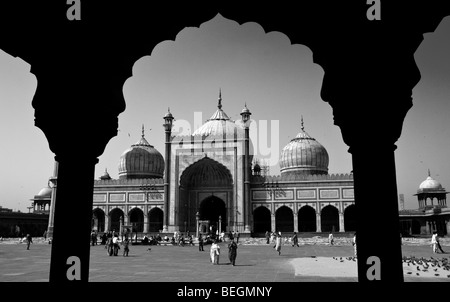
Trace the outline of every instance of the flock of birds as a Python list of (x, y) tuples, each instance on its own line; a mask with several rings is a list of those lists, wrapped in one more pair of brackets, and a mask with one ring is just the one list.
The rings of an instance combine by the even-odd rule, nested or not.
[[(440, 276), (439, 269), (441, 269), (448, 272), (447, 278), (450, 278), (450, 263), (449, 259), (444, 257), (440, 259), (437, 259), (433, 257), (427, 258), (429, 259), (423, 257), (419, 258), (413, 256), (409, 257), (403, 256), (402, 262), (407, 266), (412, 268), (415, 267), (417, 276), (420, 276), (420, 272), (427, 272), (434, 273), (435, 276)], [(331, 257), (335, 260), (342, 262), (346, 260), (351, 261), (357, 261), (357, 257)], [(414, 273), (411, 271), (407, 271), (406, 274), (411, 275)]]
[[(434, 273), (435, 276), (441, 276), (438, 272), (439, 269), (449, 272), (448, 276), (446, 277), (450, 278), (450, 264), (449, 259), (444, 257), (440, 259), (437, 259), (431, 256), (429, 259), (421, 257), (422, 258), (417, 258), (413, 256), (409, 257), (403, 256), (403, 263), (410, 267), (416, 267), (417, 272), (416, 273), (417, 276), (421, 276), (419, 272), (429, 272)], [(411, 275), (414, 272), (408, 271), (407, 274)]]

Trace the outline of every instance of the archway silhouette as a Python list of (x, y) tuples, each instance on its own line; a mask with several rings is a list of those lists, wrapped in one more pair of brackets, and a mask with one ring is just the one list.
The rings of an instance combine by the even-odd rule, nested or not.
[(356, 207), (355, 205), (351, 205), (347, 207), (346, 207), (344, 211), (344, 228), (346, 232), (351, 232), (356, 231), (356, 226), (357, 228), (356, 222), (357, 220)]
[(105, 212), (101, 209), (97, 208), (93, 210), (93, 216), (92, 229), (94, 229), (99, 232), (104, 232), (105, 230)]
[(139, 208), (133, 208), (129, 213), (129, 223), (132, 227), (132, 232), (143, 232), (144, 226), (144, 215), (141, 209)]
[(282, 206), (277, 209), (275, 214), (276, 230), (278, 232), (293, 232), (294, 228), (294, 221), (292, 209), (286, 206)]
[(221, 221), (220, 230), (225, 232), (227, 224), (226, 207), (225, 202), (221, 199), (215, 196), (210, 196), (205, 199), (200, 203), (199, 210), (199, 216), (200, 220), (208, 220), (211, 228), (210, 230), (214, 233), (219, 229), (219, 220)]
[(256, 233), (264, 233), (267, 231), (271, 232), (271, 214), (269, 209), (263, 206), (260, 206), (255, 209), (253, 213), (253, 232)]
[[(17, 19), (26, 30), (15, 36), (7, 29), (1, 43), (5, 50), (28, 61), (39, 83), (33, 102), (36, 125), (43, 130), (59, 163), (57, 205), (55, 212), (55, 238), (63, 238), (67, 232), (80, 235), (80, 240), (90, 232), (92, 212), (92, 182), (96, 159), (103, 151), (106, 144), (117, 132), (117, 116), (126, 108), (121, 91), (124, 82), (131, 74), (131, 67), (136, 59), (151, 52), (153, 46), (162, 40), (174, 38), (181, 28), (198, 25), (219, 12), (240, 23), (254, 21), (262, 24), (267, 31), (277, 30), (288, 34), (293, 43), (305, 43), (313, 49), (315, 59), (325, 70), (322, 98), (332, 105), (335, 123), (341, 128), (344, 139), (352, 152), (355, 178), (355, 199), (359, 219), (358, 234), (362, 234), (358, 247), (359, 277), (364, 280), (366, 273), (365, 261), (369, 255), (381, 258), (381, 275), (383, 280), (403, 281), (403, 272), (398, 264), (401, 260), (401, 249), (397, 234), (390, 235), (398, 226), (398, 202), (395, 172), (394, 144), (399, 138), (406, 113), (412, 104), (411, 93), (420, 78), (413, 56), (425, 32), (434, 31), (448, 11), (442, 4), (401, 4), (384, 6), (390, 16), (397, 16), (383, 21), (381, 27), (366, 19), (367, 4), (353, 5), (348, 1), (336, 1), (328, 3), (315, 2), (301, 7), (285, 5), (276, 6), (254, 5), (247, 7), (229, 2), (204, 4), (195, 3), (180, 4), (174, 8), (172, 2), (162, 9), (155, 10), (152, 2), (145, 7), (91, 4), (90, 9), (101, 13), (90, 19), (89, 26), (76, 26), (65, 19), (66, 6), (54, 6), (40, 1), (33, 4), (16, 3), (7, 8), (2, 27), (18, 30)], [(86, 245), (65, 247), (64, 242), (55, 239), (52, 245), (52, 260), (50, 281), (66, 279), (68, 256), (79, 255), (82, 265), (82, 280), (88, 281), (89, 263)], [(371, 208), (380, 200), (373, 192), (371, 184), (375, 183), (383, 178), (385, 223), (373, 230), (379, 214)], [(57, 39), (42, 20), (54, 21), (63, 31), (72, 33)], [(85, 149), (82, 156), (66, 141), (68, 137), (75, 141), (83, 141), (90, 147)], [(371, 148), (374, 139), (380, 133), (384, 133), (376, 148)], [(75, 37), (82, 37), (88, 44), (73, 43)], [(373, 237), (383, 239), (386, 244), (382, 248)], [(73, 194), (73, 183), (79, 183), (77, 194)], [(81, 199), (87, 206), (74, 207)], [(148, 38), (143, 42), (137, 43), (144, 34)], [(95, 127), (97, 135), (87, 136)], [(119, 24), (108, 23), (112, 19), (119, 20)], [(326, 22), (333, 26), (315, 26)], [(84, 123), (77, 122), (82, 114)], [(117, 36), (117, 31), (129, 33)], [(372, 167), (384, 166), (379, 171)], [(122, 18), (110, 18), (118, 14)], [(383, 123), (377, 122), (382, 115)]]
[(340, 228), (339, 227), (339, 212), (337, 208), (333, 206), (329, 205), (326, 205), (321, 211), (321, 231), (324, 232), (339, 232)]
[(109, 230), (114, 232), (119, 233), (120, 231), (121, 224), (123, 221), (124, 216), (124, 212), (121, 209), (117, 208), (112, 209), (109, 214), (110, 218), (110, 223)]
[(161, 229), (162, 231), (163, 225), (163, 212), (160, 208), (156, 207), (155, 207), (151, 209), (148, 214), (149, 222), (149, 232), (160, 232)]
[(301, 207), (298, 212), (298, 231), (301, 232), (316, 232), (317, 225), (316, 224), (316, 213), (314, 209), (310, 206), (306, 205)]

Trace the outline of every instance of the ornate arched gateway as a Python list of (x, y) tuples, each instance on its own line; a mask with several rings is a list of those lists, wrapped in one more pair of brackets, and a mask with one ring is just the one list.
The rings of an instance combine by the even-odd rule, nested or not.
[[(67, 279), (67, 259), (75, 255), (81, 259), (81, 280), (87, 282), (89, 274), (89, 235), (92, 221), (93, 183), (95, 165), (109, 140), (117, 134), (118, 115), (126, 109), (122, 90), (124, 82), (132, 75), (133, 64), (140, 58), (151, 53), (153, 48), (162, 41), (175, 38), (179, 31), (188, 26), (197, 26), (213, 18), (217, 13), (240, 23), (257, 22), (267, 31), (279, 31), (287, 35), (292, 42), (306, 45), (312, 50), (314, 61), (324, 69), (321, 98), (332, 106), (335, 124), (339, 126), (353, 161), (358, 240), (358, 273), (360, 281), (368, 281), (366, 269), (368, 258), (375, 256), (380, 259), (381, 281), (403, 281), (401, 243), (398, 235), (399, 221), (394, 152), (405, 116), (412, 104), (412, 90), (421, 77), (413, 55), (423, 39), (423, 34), (435, 30), (443, 17), (450, 14), (445, 3), (425, 2), (410, 3), (406, 6), (400, 2), (383, 2), (381, 15), (382, 21), (374, 20), (368, 12), (372, 5), (363, 1), (356, 4), (352, 1), (308, 2), (278, 2), (277, 6), (260, 4), (247, 7), (237, 2), (199, 2), (169, 3), (155, 7), (153, 2), (123, 3), (119, 6), (96, 2), (82, 2), (82, 20), (72, 22), (66, 17), (68, 6), (47, 1), (34, 1), (24, 5), (20, 2), (10, 2), (2, 5), (3, 15), (0, 26), (5, 29), (0, 42), (0, 48), (10, 54), (21, 58), (31, 65), (31, 72), (36, 76), (38, 84), (32, 103), (35, 110), (35, 123), (45, 134), (58, 165), (58, 191), (55, 211), (50, 280), (72, 282)], [(380, 214), (372, 208), (379, 201), (371, 186), (383, 178), (383, 224), (377, 224)], [(85, 240), (85, 244), (67, 245), (63, 239), (67, 232), (79, 237), (78, 242)], [(78, 148), (73, 148), (72, 141), (82, 141), (89, 145), (80, 155)], [(73, 194), (73, 183), (78, 185), (77, 194)], [(377, 148), (373, 148), (373, 137), (377, 137)], [(378, 122), (381, 115), (384, 123)], [(59, 28), (56, 32), (48, 28)]]
[[(233, 201), (233, 179), (229, 170), (224, 165), (213, 159), (206, 156), (197, 161), (184, 170), (180, 178), (179, 196), (178, 205), (178, 226), (181, 231), (188, 231), (196, 233), (198, 227), (197, 220), (199, 220), (202, 226), (207, 225), (208, 231), (216, 232), (217, 230), (226, 231), (229, 225)], [(221, 223), (219, 228), (219, 220)]]

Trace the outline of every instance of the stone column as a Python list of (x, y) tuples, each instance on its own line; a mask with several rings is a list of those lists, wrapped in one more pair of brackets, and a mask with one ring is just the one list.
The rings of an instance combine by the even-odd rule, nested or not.
[(321, 227), (321, 216), (320, 212), (317, 213), (316, 211), (316, 232), (322, 232)]
[[(51, 252), (49, 282), (54, 283), (81, 281), (89, 282), (90, 240), (93, 200), (93, 190), (95, 175), (95, 167), (107, 144), (111, 138), (117, 135), (118, 123), (118, 116), (125, 108), (122, 88), (125, 81), (131, 74), (132, 62), (113, 63), (115, 54), (101, 51), (102, 56), (90, 55), (92, 50), (102, 46), (94, 43), (83, 49), (83, 43), (71, 46), (60, 41), (60, 52), (43, 52), (30, 59), (31, 71), (36, 77), (38, 85), (32, 102), (35, 118), (35, 126), (41, 129), (46, 136), (50, 149), (55, 155), (55, 160), (58, 164), (57, 173), (57, 191), (54, 202), (53, 237)], [(71, 35), (74, 40), (80, 39), (89, 33), (74, 30)], [(67, 234), (78, 244), (67, 244)]]
[[(333, 110), (334, 124), (340, 127), (344, 142), (349, 146), (349, 152), (352, 156), (352, 163), (357, 223), (358, 267), (358, 281), (363, 282), (378, 280), (389, 282), (404, 282), (399, 220), (398, 198), (395, 161), (395, 145), (401, 134), (403, 122), (412, 104), (412, 91), (420, 78), (420, 73), (414, 60), (414, 53), (423, 39), (422, 33), (411, 34), (403, 39), (399, 39), (400, 34), (391, 27), (379, 27), (369, 21), (367, 27), (375, 35), (367, 34), (356, 42), (354, 34), (338, 35), (318, 47), (313, 47), (314, 61), (322, 66), (324, 73), (321, 94), (322, 99), (330, 104)], [(380, 213), (373, 208), (380, 203), (379, 196), (374, 193), (374, 185), (383, 178), (383, 216), (380, 222)], [(346, 45), (341, 48), (331, 50), (332, 45)], [(370, 270), (371, 266), (367, 263), (375, 264), (376, 273)]]
[(298, 232), (298, 213), (293, 213), (294, 217), (294, 223), (293, 221), (294, 225), (294, 232)]
[(165, 121), (163, 125), (165, 129), (165, 160), (164, 183), (164, 198), (163, 221), (163, 233), (167, 233), (169, 230), (168, 226), (169, 222), (169, 215), (170, 193), (170, 185), (169, 187), (170, 182), (171, 166), (171, 132), (173, 124), (174, 117), (170, 112), (169, 108), (168, 111), (164, 117), (164, 121)]
[(148, 214), (144, 213), (144, 220), (143, 233), (148, 233), (149, 222), (148, 219)]
[(122, 226), (121, 230), (122, 234), (125, 230), (124, 231), (124, 226), (129, 226), (130, 224), (130, 219), (128, 214), (126, 213), (125, 212), (123, 218), (122, 222)]
[(339, 226), (340, 232), (345, 232), (344, 221), (344, 214), (341, 212), (339, 212)]
[(275, 213), (271, 213), (271, 226), (272, 232), (276, 232), (277, 230), (276, 231), (276, 226)]
[(56, 198), (57, 184), (58, 166), (58, 162), (55, 161), (54, 168), (53, 177), (49, 178), (49, 183), (51, 183), (52, 192), (51, 197), (48, 226), (47, 231), (47, 238), (51, 239), (53, 238), (54, 220), (54, 211)]
[(109, 218), (109, 214), (106, 210), (105, 217), (105, 232), (109, 232), (110, 230), (110, 223)]

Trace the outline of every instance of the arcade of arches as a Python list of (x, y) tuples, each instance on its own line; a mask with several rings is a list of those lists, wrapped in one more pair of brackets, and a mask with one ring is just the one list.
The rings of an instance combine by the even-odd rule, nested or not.
[(273, 230), (290, 233), (295, 232), (305, 233), (310, 232), (352, 232), (356, 231), (355, 224), (356, 219), (355, 214), (354, 205), (348, 206), (344, 211), (344, 229), (342, 229), (342, 222), (340, 222), (339, 210), (334, 205), (327, 205), (322, 210), (320, 214), (317, 214), (314, 208), (310, 206), (302, 206), (295, 214), (292, 209), (286, 206), (282, 206), (277, 209), (275, 213), (275, 219), (272, 219), (272, 215), (267, 207), (261, 206), (255, 209), (253, 214), (254, 224), (254, 233), (262, 233)]

